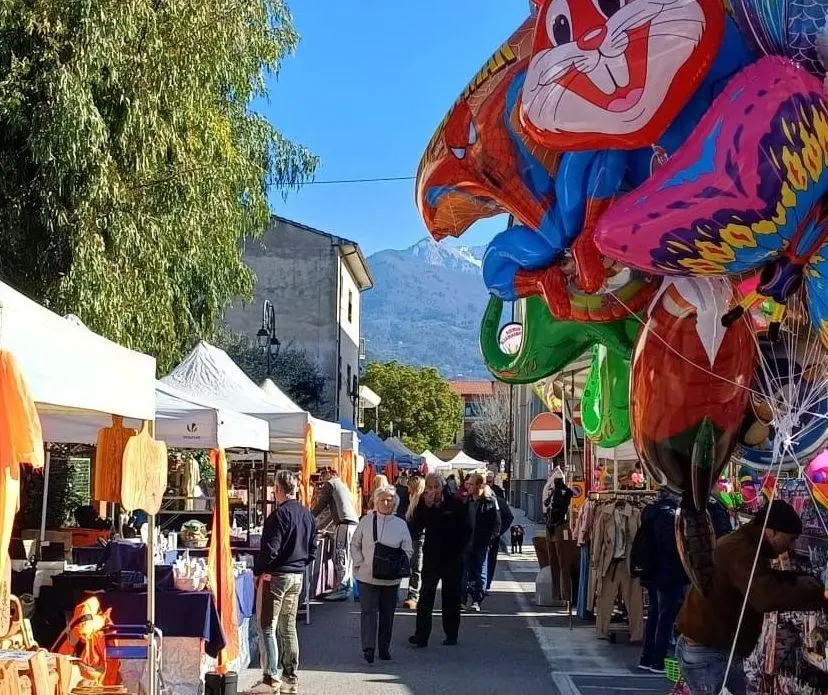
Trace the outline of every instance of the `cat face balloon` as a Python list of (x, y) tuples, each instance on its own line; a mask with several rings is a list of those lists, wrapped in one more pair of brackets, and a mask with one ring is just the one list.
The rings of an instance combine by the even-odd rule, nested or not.
[(613, 149), (635, 149), (654, 144), (681, 110), (706, 75), (723, 37), (725, 13), (721, 0), (538, 0), (540, 7), (536, 22), (533, 52), (522, 97), (521, 117), (528, 134), (542, 146), (556, 150)]

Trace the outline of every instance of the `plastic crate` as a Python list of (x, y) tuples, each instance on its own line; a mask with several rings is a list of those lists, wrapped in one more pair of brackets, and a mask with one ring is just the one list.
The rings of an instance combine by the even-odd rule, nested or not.
[(668, 681), (675, 684), (679, 683), (682, 679), (680, 667), (677, 659), (671, 657), (665, 658), (665, 674)]

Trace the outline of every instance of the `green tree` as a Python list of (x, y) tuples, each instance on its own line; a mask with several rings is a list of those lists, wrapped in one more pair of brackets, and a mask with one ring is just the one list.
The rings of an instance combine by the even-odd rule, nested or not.
[[(319, 416), (325, 406), (324, 399), (325, 377), (321, 374), (318, 364), (303, 350), (288, 343), (272, 361), (270, 379), (299, 406), (314, 415)], [(249, 378), (257, 384), (261, 384), (267, 377), (265, 359), (261, 349), (242, 336), (231, 334), (224, 334), (219, 341), (220, 345)]]
[(56, 0), (6, 0), (0, 12), (0, 277), (59, 312), (76, 314), (90, 328), (131, 347), (157, 355), (161, 372), (172, 366), (197, 337), (211, 337), (217, 317), (234, 296), (249, 296), (253, 276), (240, 260), (240, 238), (261, 233), (269, 222), (268, 188), (272, 185), (284, 191), (312, 176), (317, 159), (285, 138), (251, 108), (254, 100), (267, 96), (265, 77), (278, 71), (282, 59), (297, 46), (298, 37), (284, 0), (99, 0), (95, 2)]
[(449, 385), (434, 368), (416, 368), (393, 361), (385, 364), (373, 362), (369, 364), (361, 381), (379, 395), (382, 399), (379, 410), (379, 424), (376, 420), (376, 410), (367, 410), (365, 415), (366, 425), (384, 437), (391, 436), (392, 430), (412, 450), (419, 453), (427, 448), (437, 452), (452, 444), (462, 425), (463, 418), (462, 401), (458, 395), (451, 391)]

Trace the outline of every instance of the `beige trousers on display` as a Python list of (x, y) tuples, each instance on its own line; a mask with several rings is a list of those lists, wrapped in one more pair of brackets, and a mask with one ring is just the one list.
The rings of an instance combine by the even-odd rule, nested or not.
[(629, 619), (630, 640), (634, 642), (643, 642), (643, 594), (639, 579), (631, 577), (626, 559), (612, 562), (602, 581), (600, 591), (595, 601), (596, 624), (596, 630), (599, 637), (608, 637), (609, 630), (614, 604), (619, 592), (623, 601), (627, 608)]

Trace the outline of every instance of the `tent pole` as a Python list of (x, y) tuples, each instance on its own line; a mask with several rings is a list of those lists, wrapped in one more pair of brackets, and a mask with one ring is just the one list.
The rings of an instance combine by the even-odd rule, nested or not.
[[(147, 545), (147, 609), (148, 655), (148, 690), (147, 695), (156, 695), (157, 689), (157, 660), (155, 634), (155, 626), (156, 582), (154, 561), (155, 557), (155, 528), (156, 524), (155, 513), (147, 513), (148, 532)], [(150, 435), (155, 437), (155, 422), (150, 421)]]
[(267, 497), (267, 479), (268, 457), (268, 452), (264, 451), (263, 454), (263, 458), (261, 480), (261, 491), (262, 499), (261, 497), (262, 513), (262, 526), (267, 517), (267, 506), (268, 502)]
[(48, 503), (48, 497), (50, 477), (50, 465), (51, 453), (48, 447), (48, 444), (44, 444), (45, 453), (44, 480), (40, 531), (37, 554), (38, 558), (42, 560), (42, 549), (45, 538), (46, 522)]

